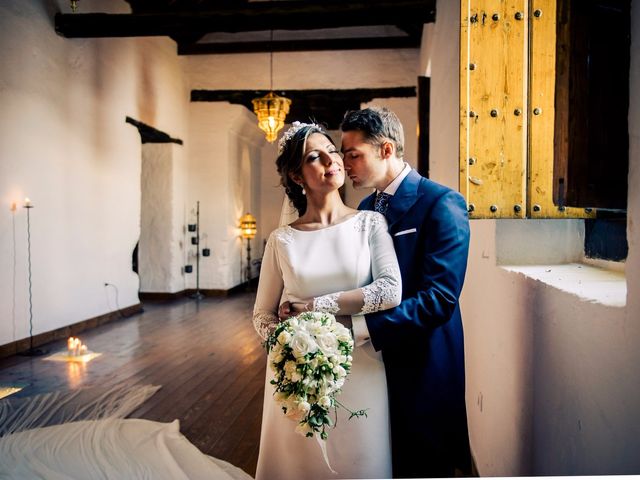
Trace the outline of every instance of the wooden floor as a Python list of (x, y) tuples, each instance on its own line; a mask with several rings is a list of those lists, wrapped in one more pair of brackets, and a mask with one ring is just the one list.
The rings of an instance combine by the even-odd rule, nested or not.
[[(185, 299), (169, 304), (145, 304), (143, 313), (83, 333), (80, 338), (93, 351), (103, 354), (85, 365), (46, 361), (43, 357), (14, 356), (0, 360), (0, 386), (21, 385), (25, 388), (11, 398), (53, 391), (95, 386), (110, 386), (125, 381), (163, 386), (158, 392), (138, 408), (131, 416), (165, 422), (180, 419), (180, 431), (204, 453), (231, 462), (253, 476), (256, 468), (261, 420), (266, 355), (252, 326), (251, 313), (255, 294), (243, 293), (227, 298), (209, 298), (199, 301)], [(52, 353), (66, 348), (66, 342), (56, 342), (46, 346)]]

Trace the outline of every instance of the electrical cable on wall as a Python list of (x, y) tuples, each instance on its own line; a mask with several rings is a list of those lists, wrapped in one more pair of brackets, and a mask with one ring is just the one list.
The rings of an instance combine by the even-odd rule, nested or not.
[[(123, 314), (123, 313), (119, 305), (119, 292), (117, 286), (113, 284), (106, 282), (105, 282), (104, 286), (107, 287), (112, 287), (115, 291), (115, 302), (116, 310), (119, 314), (121, 318), (127, 318), (127, 316)], [(107, 296), (107, 305), (110, 312), (111, 308), (108, 295)]]

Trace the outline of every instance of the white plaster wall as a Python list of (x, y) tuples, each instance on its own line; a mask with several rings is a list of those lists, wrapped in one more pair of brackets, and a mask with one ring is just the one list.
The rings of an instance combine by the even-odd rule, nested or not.
[[(630, 160), (628, 212), (627, 306), (622, 308), (607, 307), (580, 300), (575, 296), (515, 273), (506, 272), (497, 264), (519, 260), (526, 262), (569, 261), (576, 257), (583, 230), (579, 221), (549, 221), (545, 222), (477, 220), (471, 221), (471, 242), (467, 277), (461, 301), (466, 343), (467, 400), (472, 448), (481, 476), (607, 474), (637, 474), (640, 470), (637, 452), (640, 447), (640, 352), (638, 348), (640, 308), (638, 299), (640, 287), (639, 231), (640, 199), (636, 186), (640, 181), (640, 108), (635, 91), (640, 91), (640, 45), (633, 35), (630, 122)], [(431, 169), (433, 180), (458, 188), (458, 85), (459, 3), (440, 0), (437, 5), (437, 16), (432, 47), (424, 50), (431, 58), (421, 60), (422, 65), (432, 64), (431, 118), (439, 119), (431, 125)], [(632, 32), (640, 31), (640, 10), (637, 0), (632, 5)], [(542, 241), (541, 236), (552, 238), (554, 242)]]
[(160, 292), (169, 291), (172, 273), (171, 268), (171, 244), (173, 191), (172, 187), (173, 165), (172, 151), (169, 144), (143, 144), (142, 149), (141, 186), (141, 228), (138, 253), (139, 264), (140, 292)]
[(279, 226), (280, 217), (284, 196), (284, 191), (280, 184), (280, 178), (277, 172), (275, 163), (277, 156), (277, 148), (276, 144), (268, 144), (266, 141), (261, 151), (260, 203), (261, 207), (261, 214), (258, 218), (258, 238), (260, 238), (260, 252), (263, 252), (262, 246), (264, 242), (268, 237), (269, 233)]
[[(419, 56), (418, 49), (401, 49), (397, 50), (363, 50), (334, 52), (334, 51), (273, 53), (273, 88), (277, 90), (296, 89), (315, 89), (412, 86), (416, 84)], [(269, 53), (257, 53), (255, 54), (240, 54), (191, 56), (186, 59), (186, 68), (189, 73), (189, 84), (192, 89), (269, 89)]]
[[(230, 149), (229, 156), (232, 166), (230, 182), (233, 187), (232, 194), (232, 207), (230, 213), (229, 222), (231, 226), (229, 230), (230, 234), (235, 236), (236, 241), (229, 244), (229, 257), (231, 261), (231, 284), (236, 285), (246, 280), (247, 252), (247, 240), (242, 240), (239, 236), (239, 220), (244, 214), (249, 212), (257, 219), (263, 217), (261, 202), (261, 183), (260, 179), (262, 167), (261, 149), (264, 143), (264, 135), (256, 126), (255, 115), (243, 108), (235, 119), (229, 132), (230, 142)], [(254, 239), (250, 240), (251, 250), (251, 279), (256, 276), (257, 269), (254, 261), (260, 258), (262, 254), (262, 241), (264, 231), (259, 233)]]
[[(196, 202), (200, 201), (201, 234), (206, 235), (211, 249), (211, 256), (201, 258), (200, 267), (200, 288), (217, 289), (227, 288), (228, 277), (226, 266), (228, 262), (227, 252), (229, 243), (227, 216), (230, 200), (229, 187), (228, 130), (224, 128), (230, 117), (237, 114), (240, 107), (222, 103), (192, 103), (189, 107), (189, 125), (191, 141), (189, 151), (187, 175), (187, 195), (188, 223), (195, 223)], [(194, 265), (194, 272), (187, 276), (187, 284), (190, 289), (196, 286), (195, 256), (196, 247), (191, 244), (191, 235), (187, 234), (188, 263)]]
[[(241, 264), (246, 256), (246, 243), (241, 241), (239, 235), (239, 219), (248, 210), (260, 220), (260, 187), (256, 172), (259, 167), (263, 137), (257, 130), (255, 116), (243, 107), (222, 102), (207, 103), (193, 102), (189, 109), (190, 115), (189, 119), (191, 143), (188, 162), (188, 189), (187, 196), (194, 209), (197, 200), (201, 201), (201, 232), (207, 236), (206, 242), (211, 249), (211, 257), (201, 257), (200, 288), (226, 290), (241, 283)], [(187, 279), (187, 285), (191, 288), (195, 287), (195, 270)], [(187, 238), (187, 249), (194, 254), (195, 249)], [(253, 258), (259, 258), (260, 249), (253, 252)], [(254, 240), (251, 248), (258, 248), (258, 243)], [(195, 258), (191, 256), (190, 263), (195, 264)]]
[(170, 53), (175, 48), (168, 39), (124, 39), (68, 40), (54, 34), (52, 16), (55, 8), (47, 1), (6, 0), (0, 6), (0, 102), (0, 200), (0, 272), (0, 345), (28, 336), (25, 211), (21, 207), (16, 213), (15, 283), (14, 276), (12, 215), (9, 204), (29, 196), (36, 207), (32, 211), (33, 309), (34, 335), (115, 310), (115, 292), (103, 284), (108, 282), (118, 286), (120, 308), (138, 303), (138, 277), (131, 269), (131, 254), (139, 236), (141, 143), (137, 130), (124, 122), (129, 115), (163, 130), (175, 137), (185, 137), (184, 111), (186, 100), (179, 60)]
[[(171, 247), (172, 253), (170, 262), (172, 275), (167, 292), (180, 292), (186, 289), (186, 275), (184, 272), (184, 267), (188, 253), (187, 250), (187, 217), (188, 215), (186, 193), (187, 189), (186, 180), (186, 159), (185, 146), (172, 143), (169, 144), (172, 151), (173, 165), (172, 185), (171, 186), (174, 200), (171, 204), (172, 227), (171, 232)], [(186, 107), (185, 109), (185, 119), (186, 117)]]
[(138, 253), (139, 263), (140, 292), (176, 292), (184, 290), (185, 286), (183, 269), (184, 253), (184, 221), (182, 164), (177, 157), (183, 147), (173, 143), (152, 144), (148, 143), (142, 146), (141, 191), (141, 228)]

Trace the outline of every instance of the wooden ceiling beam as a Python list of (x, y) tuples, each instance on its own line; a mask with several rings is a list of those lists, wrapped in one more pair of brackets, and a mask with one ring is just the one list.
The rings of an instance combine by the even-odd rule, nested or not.
[(343, 38), (310, 40), (300, 40), (249, 42), (187, 43), (178, 43), (178, 55), (217, 54), (275, 52), (321, 51), (332, 50), (390, 49), (407, 48), (418, 48), (420, 44), (420, 38), (406, 36), (402, 37)]
[(102, 13), (70, 14), (57, 13), (55, 17), (55, 29), (57, 33), (68, 38), (132, 37), (141, 36), (168, 36), (177, 37), (195, 32), (201, 33), (220, 32), (234, 33), (239, 32), (273, 30), (303, 30), (359, 26), (411, 24), (431, 23), (435, 20), (435, 0), (389, 0), (371, 1), (316, 0), (308, 2), (296, 1), (254, 2), (196, 12), (109, 14)]

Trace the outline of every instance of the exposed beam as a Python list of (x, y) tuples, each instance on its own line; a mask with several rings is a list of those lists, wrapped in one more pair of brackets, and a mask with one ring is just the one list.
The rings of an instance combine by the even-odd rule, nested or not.
[(370, 1), (316, 0), (311, 2), (292, 1), (256, 2), (198, 12), (183, 12), (136, 14), (107, 14), (103, 13), (71, 14), (58, 13), (55, 17), (55, 28), (57, 33), (69, 38), (126, 37), (145, 36), (182, 36), (194, 33), (263, 31), (267, 29), (280, 30), (304, 30), (356, 26), (391, 25), (434, 22), (435, 16), (435, 0), (398, 0)]
[[(375, 98), (410, 97), (416, 97), (416, 86), (407, 86), (405, 87), (344, 89), (332, 90), (328, 89), (276, 91), (280, 95), (285, 96), (292, 101), (287, 121), (306, 121), (313, 120), (324, 124), (330, 129), (337, 129), (346, 111), (360, 108), (361, 104), (369, 102)], [(242, 105), (253, 112), (251, 100), (265, 95), (268, 91), (240, 90), (191, 90), (191, 102), (226, 102)]]
[(178, 43), (178, 55), (217, 54), (242, 53), (271, 52), (287, 52), (310, 51), (337, 50), (382, 49), (415, 48), (420, 47), (420, 39), (408, 36), (401, 37), (383, 37), (301, 40), (246, 42), (191, 43), (187, 44)]
[(124, 122), (134, 125), (139, 131), (141, 138), (141, 143), (175, 143), (181, 145), (183, 144), (183, 140), (170, 137), (168, 134), (144, 123), (127, 116)]

